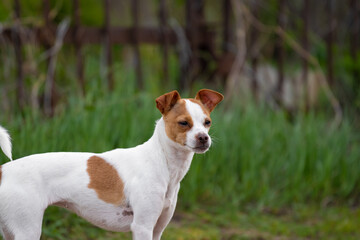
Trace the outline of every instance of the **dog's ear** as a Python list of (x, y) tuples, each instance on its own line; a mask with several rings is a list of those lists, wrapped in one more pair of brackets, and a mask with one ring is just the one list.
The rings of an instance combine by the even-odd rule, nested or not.
[(210, 112), (214, 109), (217, 104), (223, 100), (224, 96), (221, 94), (215, 91), (207, 89), (202, 89), (201, 91), (200, 89), (196, 95), (195, 99), (199, 100), (207, 109)]
[(161, 96), (156, 99), (156, 106), (163, 115), (170, 111), (172, 108), (177, 102), (181, 98), (179, 93), (175, 90), (174, 91), (167, 93)]

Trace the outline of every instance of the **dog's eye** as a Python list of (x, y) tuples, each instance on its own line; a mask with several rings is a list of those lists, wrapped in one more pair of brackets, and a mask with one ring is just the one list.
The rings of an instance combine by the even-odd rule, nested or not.
[(211, 125), (211, 121), (209, 120), (205, 120), (205, 124), (206, 126), (210, 126)]
[(182, 121), (178, 122), (180, 124), (178, 125), (184, 126), (188, 126), (189, 125), (187, 121)]

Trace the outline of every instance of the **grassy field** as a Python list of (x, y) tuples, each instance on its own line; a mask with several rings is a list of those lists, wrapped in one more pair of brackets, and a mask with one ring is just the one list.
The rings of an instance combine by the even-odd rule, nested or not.
[[(280, 239), (287, 240), (299, 239), (355, 240), (360, 238), (360, 234), (358, 226), (360, 225), (360, 210), (343, 207), (321, 208), (312, 206), (287, 208), (279, 211), (269, 211), (267, 208), (262, 211), (226, 211), (222, 208), (198, 208), (191, 211), (185, 211), (181, 210), (177, 211), (171, 223), (164, 232), (163, 239), (170, 240), (216, 240), (220, 239), (233, 240), (241, 239), (254, 240), (267, 239), (271, 240)], [(61, 214), (62, 218), (56, 218), (56, 214), (47, 215), (45, 222), (46, 227), (44, 229), (43, 240), (59, 239), (97, 239), (102, 240), (131, 239), (131, 233), (116, 233), (104, 231), (97, 228), (68, 212), (54, 208), (47, 211)], [(64, 218), (70, 220), (64, 222)]]
[[(164, 239), (360, 239), (360, 214), (359, 210), (360, 190), (360, 134), (351, 118), (347, 114), (340, 127), (334, 128), (330, 123), (330, 118), (324, 111), (312, 112), (305, 114), (299, 113), (291, 119), (285, 111), (272, 109), (249, 102), (245, 105), (239, 98), (219, 105), (212, 115), (213, 123), (211, 134), (214, 144), (209, 152), (195, 157), (189, 172), (182, 183), (179, 198), (177, 211), (173, 221), (165, 233)], [(165, 86), (161, 84), (161, 66), (160, 61), (151, 50), (143, 49), (148, 52), (144, 66), (145, 91), (138, 91), (134, 85), (134, 75), (126, 66), (115, 64), (114, 71), (117, 88), (110, 94), (103, 83), (103, 75), (98, 73), (99, 59), (97, 55), (85, 51), (86, 63), (87, 95), (82, 99), (76, 86), (74, 69), (67, 67), (75, 64), (73, 59), (60, 54), (57, 72), (57, 87), (62, 96), (53, 118), (45, 118), (40, 111), (29, 108), (21, 113), (16, 110), (15, 103), (10, 102), (10, 108), (0, 113), (0, 124), (10, 130), (14, 144), (13, 155), (15, 159), (34, 153), (54, 151), (80, 151), (103, 152), (114, 148), (135, 146), (147, 140), (152, 134), (156, 119), (161, 118), (153, 100), (176, 84), (172, 82)], [(70, 213), (57, 208), (49, 208), (44, 217), (43, 239), (120, 239), (129, 239), (130, 234), (109, 233), (96, 228)], [(43, 85), (44, 75), (39, 70), (39, 76), (27, 79), (28, 86)], [(209, 86), (198, 81), (191, 93), (180, 93), (185, 97), (191, 97), (200, 88)], [(176, 62), (171, 60), (171, 79), (176, 79), (178, 72)], [(7, 162), (6, 158), (1, 153), (0, 163)], [(8, 78), (3, 85), (12, 84)]]
[[(272, 206), (277, 207), (300, 203), (333, 203), (356, 204), (360, 192), (359, 179), (360, 161), (359, 135), (346, 118), (339, 128), (332, 128), (325, 116), (311, 114), (304, 116), (299, 116), (292, 122), (288, 120), (285, 113), (281, 111), (277, 112), (250, 104), (245, 107), (235, 103), (226, 110), (222, 104), (213, 113), (213, 126), (211, 131), (214, 141), (212, 149), (204, 155), (196, 155), (189, 173), (182, 186), (186, 193), (182, 190), (180, 203), (184, 206), (191, 206), (197, 203), (216, 204), (224, 202), (238, 208), (246, 204), (260, 206)], [(152, 134), (155, 122), (160, 116), (154, 102), (155, 95), (142, 93), (104, 95), (93, 100), (69, 99), (70, 103), (63, 112), (52, 118), (45, 118), (33, 111), (26, 112), (22, 115), (0, 120), (10, 130), (14, 143), (14, 157), (17, 158), (34, 153), (53, 151), (83, 151), (100, 152), (119, 147), (131, 147), (146, 141)]]

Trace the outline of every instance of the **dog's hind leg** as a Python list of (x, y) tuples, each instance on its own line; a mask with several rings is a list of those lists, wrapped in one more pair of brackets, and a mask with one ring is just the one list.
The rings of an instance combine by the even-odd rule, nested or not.
[[(32, 218), (29, 214), (28, 216), (22, 214), (21, 219), (17, 218), (18, 221), (14, 222), (10, 221), (7, 222), (5, 226), (2, 226), (2, 232), (5, 240), (39, 240), (41, 235), (42, 215), (40, 219), (38, 216), (32, 216)], [(20, 214), (16, 214), (18, 218), (19, 216), (20, 218)]]
[[(27, 216), (23, 214), (16, 214), (17, 216), (16, 215), (18, 221), (9, 221), (5, 224), (7, 225), (2, 226), (2, 232), (5, 240), (39, 240), (41, 235), (42, 216), (40, 217), (35, 215), (31, 216), (29, 215)], [(21, 219), (18, 218), (21, 217)]]
[(11, 191), (8, 190), (6, 191), (7, 195), (4, 194), (4, 191), (0, 191), (0, 196), (2, 200), (0, 203), (0, 224), (5, 240), (39, 240), (41, 235), (41, 229), (43, 216), (45, 208), (41, 203), (40, 199), (31, 194), (25, 196), (22, 191), (18, 189), (16, 191), (15, 189)]
[(14, 240), (14, 235), (6, 228), (4, 227), (0, 229), (3, 237), (4, 237), (5, 240)]

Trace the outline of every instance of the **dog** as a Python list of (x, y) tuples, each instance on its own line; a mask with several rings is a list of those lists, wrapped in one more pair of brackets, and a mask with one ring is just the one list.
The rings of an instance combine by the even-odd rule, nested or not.
[[(194, 153), (205, 153), (211, 145), (211, 139), (208, 133), (211, 123), (210, 114), (218, 103), (223, 100), (223, 95), (215, 91), (207, 89), (198, 90), (195, 98), (189, 99), (181, 98), (177, 91), (173, 91), (156, 98), (156, 106), (163, 116), (157, 121), (152, 137), (144, 143), (135, 147), (126, 149), (115, 149), (101, 154), (81, 152), (65, 152), (34, 154), (0, 166), (0, 230), (6, 240), (28, 240), (39, 239), (41, 235), (42, 221), (45, 209), (51, 205), (58, 206), (70, 210), (95, 225), (106, 230), (119, 232), (132, 231), (133, 239), (140, 240), (160, 239), (163, 232), (173, 216), (181, 181), (189, 169)], [(4, 128), (0, 127), (0, 145), (5, 155), (12, 161), (10, 136)]]

